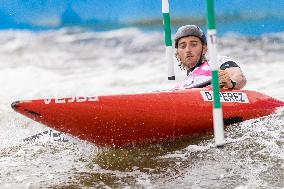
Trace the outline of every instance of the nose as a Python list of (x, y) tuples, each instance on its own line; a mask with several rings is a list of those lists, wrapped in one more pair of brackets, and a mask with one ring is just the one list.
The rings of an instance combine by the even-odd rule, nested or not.
[(192, 50), (192, 48), (188, 45), (187, 47), (186, 45), (185, 51), (187, 52), (191, 52)]

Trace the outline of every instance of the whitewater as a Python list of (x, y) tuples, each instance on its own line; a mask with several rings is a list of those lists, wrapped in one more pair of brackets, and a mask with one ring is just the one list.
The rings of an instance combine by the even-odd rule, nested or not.
[[(10, 106), (13, 101), (46, 98), (53, 98), (146, 92), (150, 91), (170, 89), (186, 77), (185, 70), (180, 70), (175, 61), (176, 81), (167, 81), (167, 65), (164, 52), (163, 33), (146, 31), (133, 28), (129, 28), (100, 32), (89, 31), (81, 28), (64, 28), (57, 30), (41, 31), (17, 30), (0, 30), (0, 182), (0, 188), (161, 188), (284, 188), (284, 108), (278, 109), (275, 114), (262, 118), (247, 121), (225, 128), (226, 144), (224, 149), (215, 149), (212, 133), (160, 144), (122, 149), (112, 149), (102, 148), (67, 135), (69, 142), (58, 142), (49, 137), (42, 137), (32, 142), (24, 142), (23, 139), (49, 129), (44, 126), (14, 112)], [(239, 61), (248, 81), (245, 89), (258, 91), (284, 101), (284, 69), (283, 65), (284, 55), (284, 33), (275, 33), (252, 37), (247, 37), (232, 33), (223, 36), (218, 39), (218, 46), (219, 54), (229, 56)]]

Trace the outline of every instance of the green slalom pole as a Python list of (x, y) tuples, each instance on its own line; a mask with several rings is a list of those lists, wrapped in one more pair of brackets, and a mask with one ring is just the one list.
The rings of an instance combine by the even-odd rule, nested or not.
[(169, 1), (167, 0), (162, 0), (162, 9), (163, 19), (164, 31), (166, 50), (166, 58), (168, 65), (168, 80), (175, 80), (174, 68), (173, 53), (172, 43), (171, 34), (170, 18), (169, 11)]
[(212, 72), (211, 71), (212, 76), (213, 98), (213, 117), (214, 131), (215, 143), (217, 147), (222, 147), (224, 144), (224, 133), (223, 114), (222, 109), (220, 101), (220, 90), (218, 72), (219, 67), (217, 61), (217, 53), (216, 30), (215, 25), (214, 4), (214, 0), (207, 0), (207, 13), (208, 33), (207, 31), (208, 39), (208, 44), (209, 56), (211, 64), (210, 64)]

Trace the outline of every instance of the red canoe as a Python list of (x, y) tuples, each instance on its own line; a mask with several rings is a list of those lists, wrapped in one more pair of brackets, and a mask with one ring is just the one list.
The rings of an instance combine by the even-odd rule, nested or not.
[[(190, 89), (171, 92), (158, 92), (139, 94), (115, 95), (107, 96), (85, 97), (54, 99), (45, 99), (26, 101), (18, 101), (11, 104), (14, 110), (34, 120), (44, 124), (54, 129), (94, 143), (99, 145), (120, 147), (138, 143), (153, 142), (185, 136), (189, 136), (196, 133), (203, 133), (213, 129), (212, 122), (212, 92), (208, 89), (205, 88), (201, 89)], [(284, 102), (280, 101), (258, 92), (243, 90), (224, 90), (220, 94), (224, 115), (224, 121), (226, 125), (268, 115), (274, 112), (277, 107), (284, 106)]]

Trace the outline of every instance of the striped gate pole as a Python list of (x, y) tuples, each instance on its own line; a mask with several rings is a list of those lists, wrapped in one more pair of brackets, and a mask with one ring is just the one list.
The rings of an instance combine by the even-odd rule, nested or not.
[(166, 50), (166, 58), (168, 65), (168, 80), (175, 80), (174, 68), (173, 53), (172, 43), (171, 34), (170, 18), (169, 11), (169, 1), (167, 0), (162, 0), (162, 9), (163, 19), (164, 31)]
[(211, 64), (210, 63), (211, 68), (213, 93), (213, 119), (214, 131), (215, 143), (217, 147), (223, 147), (224, 143), (224, 131), (223, 114), (221, 105), (220, 100), (220, 90), (218, 72), (219, 67), (217, 61), (216, 32), (215, 24), (214, 5), (214, 0), (207, 0), (207, 14), (208, 34), (207, 32), (208, 38), (208, 44), (209, 56)]

